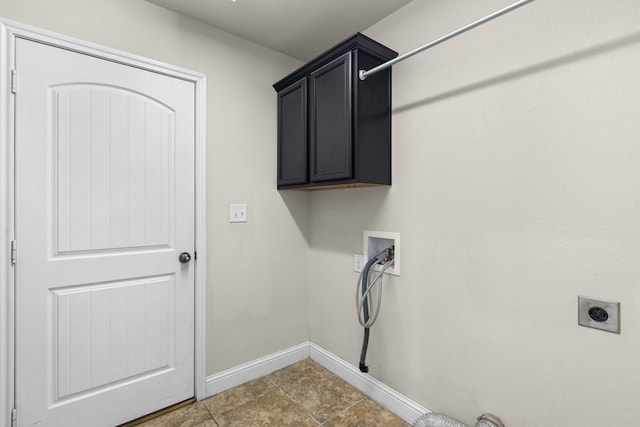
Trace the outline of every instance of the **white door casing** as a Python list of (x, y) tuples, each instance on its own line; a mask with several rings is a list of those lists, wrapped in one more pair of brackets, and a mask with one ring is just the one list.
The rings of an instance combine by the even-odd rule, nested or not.
[[(11, 215), (0, 216), (10, 230), (1, 243), (18, 240), (19, 263), (2, 272), (3, 277), (16, 276), (15, 302), (12, 288), (1, 290), (8, 297), (1, 310), (8, 314), (16, 310), (16, 344), (13, 340), (11, 323), (0, 323), (0, 334), (9, 347), (1, 359), (9, 361), (9, 370), (0, 367), (2, 378), (12, 379), (13, 362), (17, 372), (15, 396), (10, 388), (1, 392), (0, 425), (4, 425), (15, 398), (18, 404), (20, 426), (44, 420), (43, 425), (96, 425), (96, 418), (106, 425), (121, 422), (194, 395), (204, 397), (204, 268), (193, 262), (182, 266), (176, 257), (183, 251), (204, 255), (204, 163), (198, 160), (195, 174), (197, 197), (194, 202), (194, 149), (204, 155), (204, 134), (202, 125), (204, 77), (133, 58), (134, 67), (125, 65), (121, 54), (60, 39), (47, 33), (33, 35), (33, 29), (3, 27), (3, 58), (9, 56), (20, 80), (16, 108), (16, 194), (0, 192), (10, 207), (15, 199), (15, 231)], [(62, 49), (15, 36), (21, 32), (67, 48)], [(13, 156), (9, 141), (14, 131), (2, 136), (2, 150)], [(2, 122), (11, 122), (12, 105), (1, 113)], [(87, 48), (91, 56), (67, 49)], [(194, 305), (196, 329), (194, 374)], [(17, 355), (15, 363), (10, 356), (15, 345)], [(194, 203), (197, 211), (194, 231)], [(90, 424), (83, 414), (90, 414)]]

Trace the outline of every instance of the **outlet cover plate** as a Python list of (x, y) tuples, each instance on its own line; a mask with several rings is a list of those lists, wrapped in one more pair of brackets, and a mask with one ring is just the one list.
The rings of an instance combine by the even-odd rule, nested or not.
[(364, 256), (359, 254), (355, 254), (354, 257), (354, 272), (356, 272), (361, 273), (364, 265)]
[[(578, 324), (584, 326), (620, 334), (620, 303), (618, 302), (595, 299), (582, 296), (578, 296)], [(598, 307), (606, 311), (608, 316), (606, 321), (599, 321), (593, 320), (589, 314), (589, 310), (596, 307)]]

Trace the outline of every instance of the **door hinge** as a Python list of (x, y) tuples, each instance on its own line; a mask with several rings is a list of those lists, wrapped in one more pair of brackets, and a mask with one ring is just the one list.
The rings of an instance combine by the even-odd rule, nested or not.
[(11, 246), (10, 250), (11, 254), (11, 265), (15, 265), (17, 262), (17, 242), (14, 240), (11, 241)]
[(16, 69), (12, 69), (11, 72), (11, 92), (14, 94), (18, 93), (17, 92), (17, 71)]
[(11, 426), (13, 427), (17, 427), (17, 410), (15, 407), (12, 411), (11, 416)]

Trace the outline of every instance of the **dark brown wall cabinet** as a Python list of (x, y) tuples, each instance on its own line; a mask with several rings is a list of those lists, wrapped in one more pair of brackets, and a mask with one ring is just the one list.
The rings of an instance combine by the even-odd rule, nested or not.
[(363, 81), (359, 79), (358, 73), (361, 68), (367, 70), (397, 56), (395, 52), (367, 37), (358, 33), (313, 60), (273, 85), (278, 94), (278, 164), (277, 181), (279, 189), (305, 189), (342, 188), (377, 185), (391, 185), (391, 72), (390, 68), (368, 77)]

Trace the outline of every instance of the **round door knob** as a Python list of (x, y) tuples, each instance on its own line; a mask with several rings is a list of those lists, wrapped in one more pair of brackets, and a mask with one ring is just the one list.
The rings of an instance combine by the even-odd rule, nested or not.
[(191, 256), (188, 252), (184, 252), (179, 255), (179, 261), (182, 263), (187, 263), (191, 260)]

